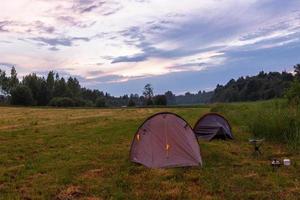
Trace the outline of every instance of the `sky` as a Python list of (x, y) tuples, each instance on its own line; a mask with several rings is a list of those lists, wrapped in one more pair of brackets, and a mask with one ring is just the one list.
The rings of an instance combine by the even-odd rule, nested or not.
[(78, 78), (83, 86), (93, 89), (99, 89), (116, 96), (133, 93), (141, 94), (145, 84), (151, 83), (155, 94), (163, 93), (169, 90), (177, 94), (202, 90), (213, 90), (217, 84), (224, 84), (232, 78), (256, 74), (260, 71), (292, 71), (294, 65), (300, 62), (300, 0), (187, 0), (181, 1), (165, 0), (1, 0), (0, 15), (0, 69), (8, 70), (15, 65), (20, 78), (29, 73), (36, 73), (40, 75), (46, 75), (51, 69), (65, 76), (73, 76)]

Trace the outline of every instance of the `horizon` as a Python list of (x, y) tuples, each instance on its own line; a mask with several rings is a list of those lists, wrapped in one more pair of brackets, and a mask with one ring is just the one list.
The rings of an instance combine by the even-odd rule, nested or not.
[(156, 94), (161, 94), (169, 90), (178, 95), (187, 92), (195, 93), (200, 90), (211, 91), (219, 84), (225, 85), (231, 78), (236, 79), (241, 76), (254, 75), (261, 71), (286, 71), (291, 72), (295, 64), (300, 63), (300, 2), (295, 0), (284, 2), (276, 0), (268, 0), (258, 1), (254, 0), (240, 1), (227, 0), (219, 1), (200, 1), (192, 0), (181, 2), (150, 0), (125, 0), (121, 1), (95, 0), (55, 0), (50, 2), (43, 0), (18, 0), (18, 2), (2, 2), (2, 11), (0, 15), (0, 67), (6, 70), (15, 65), (20, 78), (29, 73), (45, 76), (48, 71), (54, 70), (62, 76), (69, 76), (76, 77), (84, 87), (101, 90), (115, 96), (134, 93), (141, 94), (145, 84), (151, 83)]
[[(282, 73), (285, 72), (295, 75), (293, 66), (291, 71), (284, 70), (280, 71), (267, 71), (261, 70), (253, 74), (243, 75), (242, 75), (238, 77), (231, 78), (226, 81), (223, 83), (218, 83), (212, 88), (200, 90), (192, 91), (184, 91), (180, 93), (176, 93), (172, 91), (167, 89), (168, 90), (163, 91), (160, 93), (155, 92), (155, 88), (153, 88), (154, 96), (155, 95), (161, 95), (169, 91), (170, 91), (175, 95), (177, 96), (184, 95), (187, 93), (196, 94), (200, 91), (203, 92), (203, 91), (208, 92), (214, 92), (215, 88), (216, 90), (217, 85), (221, 85), (223, 86), (227, 84), (230, 80), (234, 79), (235, 81), (239, 78), (246, 78), (247, 76), (252, 77), (257, 75), (261, 72), (267, 73), (274, 72)], [(120, 97), (133, 94), (133, 95), (137, 94), (140, 96), (144, 95), (143, 94), (144, 86), (146, 85), (141, 86), (141, 91), (134, 93), (126, 93), (118, 95), (113, 95), (108, 91), (103, 91), (96, 88), (92, 88), (86, 87), (80, 83), (81, 87), (85, 87), (85, 88), (94, 90), (95, 89), (108, 94), (114, 97)], [(64, 78), (67, 81), (68, 78), (70, 77), (77, 78), (69, 75), (63, 75), (61, 76), (58, 71), (53, 71), (54, 73), (58, 73), (60, 77), (60, 78)], [(6, 70), (3, 71), (5, 71), (8, 76), (10, 76), (10, 71), (13, 66), (9, 68), (5, 67), (8, 69)], [(37, 75), (46, 79), (47, 78), (47, 74), (42, 75), (37, 74)], [(18, 78), (21, 82), (23, 79), (23, 77), (20, 77), (18, 74)], [(152, 87), (154, 86), (150, 83), (146, 83), (146, 84), (150, 84)], [(0, 66), (0, 71), (4, 69), (1, 69), (2, 66)], [(25, 76), (27, 75), (29, 74), (25, 74)], [(49, 72), (52, 71), (51, 69)], [(296, 65), (295, 63), (294, 67)], [(0, 93), (1, 95), (1, 90)]]

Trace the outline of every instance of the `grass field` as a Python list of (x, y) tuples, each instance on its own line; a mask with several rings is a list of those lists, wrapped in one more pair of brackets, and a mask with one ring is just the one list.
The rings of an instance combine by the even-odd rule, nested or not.
[[(264, 155), (257, 157), (252, 155), (252, 149), (247, 140), (252, 136), (239, 122), (238, 113), (231, 113), (224, 108), (217, 108), (233, 122), (233, 132), (236, 140), (226, 141), (200, 142), (201, 155), (204, 163), (203, 167), (160, 169), (148, 169), (129, 161), (129, 150), (132, 138), (137, 128), (148, 116), (161, 111), (170, 111), (179, 114), (193, 126), (199, 117), (211, 109), (203, 107), (175, 108), (107, 109), (60, 109), (0, 107), (0, 199), (143, 199), (300, 199), (300, 154), (296, 151), (292, 151), (284, 145), (273, 141), (264, 143), (262, 150)], [(282, 167), (273, 173), (269, 159), (274, 157), (280, 158), (289, 157), (292, 161), (292, 167)]]

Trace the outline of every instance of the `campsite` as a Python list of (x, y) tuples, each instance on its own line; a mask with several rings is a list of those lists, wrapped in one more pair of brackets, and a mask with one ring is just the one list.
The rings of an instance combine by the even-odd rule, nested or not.
[[(1, 152), (0, 163), (0, 199), (225, 199), (298, 199), (300, 192), (299, 168), (300, 158), (299, 154), (282, 143), (268, 140), (262, 145), (263, 156), (252, 156), (253, 148), (248, 139), (254, 136), (247, 130), (245, 122), (251, 120), (256, 107), (263, 106), (267, 109), (278, 104), (275, 100), (266, 102), (226, 104), (203, 106), (156, 108), (81, 109), (77, 108), (60, 109), (48, 108), (0, 107), (0, 148)], [(214, 140), (210, 142), (198, 140), (203, 162), (203, 166), (152, 169), (130, 162), (129, 153), (131, 142), (139, 126), (150, 116), (159, 112), (171, 112), (182, 116), (189, 124), (194, 125), (199, 117), (211, 111), (222, 113), (231, 122), (234, 140)], [(292, 160), (291, 166), (282, 166), (277, 171), (272, 170), (270, 159), (274, 157), (281, 159), (286, 157)]]
[(2, 0), (0, 15), (0, 200), (300, 200), (300, 0), (186, 0), (182, 1), (164, 0)]

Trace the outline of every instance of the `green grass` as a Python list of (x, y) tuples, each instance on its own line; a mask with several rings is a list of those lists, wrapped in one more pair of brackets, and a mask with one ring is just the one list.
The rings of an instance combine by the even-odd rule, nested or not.
[[(242, 120), (247, 120), (247, 115), (243, 112), (238, 114), (231, 109), (225, 110), (227, 106), (241, 106), (248, 107), (244, 105), (223, 105), (213, 109), (219, 109), (232, 121), (235, 138), (233, 141), (226, 141), (200, 142), (201, 153), (204, 163), (203, 167), (160, 169), (149, 169), (129, 161), (129, 151), (132, 138), (137, 128), (148, 116), (161, 111), (170, 111), (179, 114), (193, 126), (199, 117), (211, 109), (207, 107), (142, 108), (138, 109), (53, 109), (0, 107), (0, 199), (297, 199), (300, 194), (300, 157), (298, 153), (287, 148), (282, 144), (267, 141), (263, 147), (264, 154), (260, 157), (251, 156), (252, 149), (247, 140), (251, 135), (246, 127), (247, 123), (241, 123)], [(288, 156), (292, 161), (292, 166), (282, 168), (273, 173), (268, 159), (274, 156), (280, 158)]]
[(294, 151), (300, 151), (300, 108), (298, 107), (289, 105), (286, 100), (272, 100), (270, 101), (266, 101), (247, 103), (241, 103), (223, 104), (215, 105), (212, 109), (212, 111), (219, 112), (223, 113), (233, 122), (243, 128), (247, 131), (253, 133), (254, 137), (264, 138), (270, 141), (276, 142), (282, 144), (286, 144), (288, 148)]

